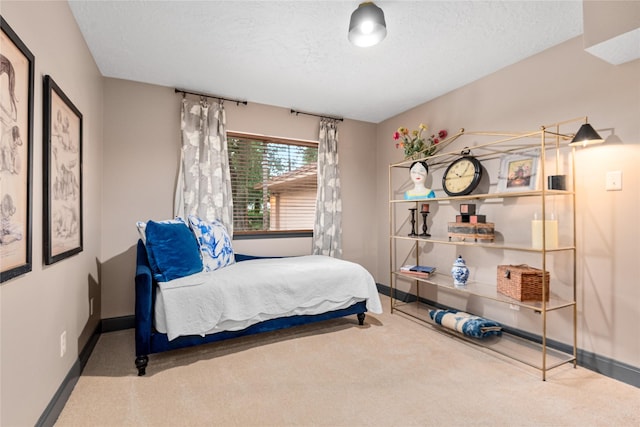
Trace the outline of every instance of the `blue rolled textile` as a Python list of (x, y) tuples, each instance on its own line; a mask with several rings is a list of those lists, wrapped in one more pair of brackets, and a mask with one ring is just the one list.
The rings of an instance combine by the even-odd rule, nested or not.
[(462, 333), (467, 336), (475, 338), (484, 338), (490, 336), (499, 336), (502, 332), (502, 326), (497, 322), (490, 320), (464, 312), (456, 310), (429, 310), (429, 314), (431, 318), (435, 323), (452, 330)]

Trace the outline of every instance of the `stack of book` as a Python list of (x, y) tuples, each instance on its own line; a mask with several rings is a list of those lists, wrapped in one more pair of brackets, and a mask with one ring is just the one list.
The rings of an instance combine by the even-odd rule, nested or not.
[(400, 268), (400, 272), (404, 274), (410, 275), (423, 278), (427, 278), (435, 271), (435, 267), (419, 265), (405, 265)]

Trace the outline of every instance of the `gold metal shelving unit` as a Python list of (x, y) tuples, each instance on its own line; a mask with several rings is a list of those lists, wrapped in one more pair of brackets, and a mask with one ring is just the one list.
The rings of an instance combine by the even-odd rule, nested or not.
[[(536, 150), (539, 155), (538, 178), (540, 182), (536, 189), (512, 192), (496, 192), (492, 184), (486, 185), (489, 191), (462, 196), (407, 200), (394, 197), (399, 190), (395, 171), (399, 169), (407, 170), (414, 159), (389, 165), (389, 210), (391, 313), (399, 312), (425, 322), (437, 329), (519, 361), (540, 370), (544, 381), (548, 370), (569, 363), (576, 365), (577, 355), (576, 228), (575, 212), (576, 208), (574, 148), (569, 146), (567, 140), (573, 136), (560, 133), (560, 126), (580, 120), (573, 119), (542, 127), (537, 131), (518, 133), (496, 132), (465, 132), (463, 128), (447, 142), (473, 140), (473, 145), (469, 144), (474, 156), (484, 164), (490, 161), (497, 162), (502, 156)], [(548, 301), (544, 293), (541, 301), (518, 301), (497, 292), (495, 280), (485, 282), (470, 280), (464, 288), (455, 287), (449, 272), (452, 265), (437, 265), (437, 272), (424, 279), (401, 273), (399, 259), (408, 260), (408, 252), (415, 252), (415, 258), (410, 258), (417, 264), (432, 252), (447, 245), (474, 251), (505, 251), (515, 254), (509, 264), (520, 264), (517, 254), (539, 257), (542, 270), (548, 271), (548, 258), (560, 254), (571, 261), (551, 271), (551, 285), (562, 267), (562, 274), (571, 289), (560, 297), (550, 288)], [(400, 205), (418, 208), (421, 203), (448, 204), (478, 201), (501, 205), (505, 209), (513, 209), (515, 217), (525, 225), (530, 223), (517, 215), (518, 200), (526, 200), (540, 208), (542, 220), (542, 248), (535, 248), (529, 243), (510, 241), (506, 235), (503, 241), (482, 241), (452, 240), (443, 235), (431, 237), (410, 236), (400, 231), (406, 218), (397, 218)], [(526, 331), (526, 335), (539, 336), (539, 343), (504, 331), (501, 336), (481, 339), (470, 338), (434, 324), (428, 314), (431, 305), (419, 296), (422, 287), (430, 287), (431, 294), (443, 292), (466, 298), (472, 297), (496, 302), (507, 309), (528, 310), (541, 315), (540, 331)], [(548, 312), (570, 310), (571, 315), (573, 343), (565, 346), (573, 351), (562, 351), (548, 346)], [(548, 244), (545, 230), (548, 205), (552, 200), (561, 200), (566, 208), (565, 217), (570, 219), (569, 237), (553, 247)], [(439, 152), (424, 159), (429, 165), (431, 175), (443, 169), (462, 153), (460, 149)], [(551, 190), (547, 188), (546, 176), (557, 174), (562, 160), (569, 164), (567, 174), (568, 190)], [(417, 301), (408, 303), (397, 299), (398, 280), (411, 281), (416, 292)], [(446, 224), (447, 220), (434, 217), (431, 233), (435, 224)], [(436, 191), (441, 188), (433, 183)], [(439, 306), (438, 300), (432, 302)]]

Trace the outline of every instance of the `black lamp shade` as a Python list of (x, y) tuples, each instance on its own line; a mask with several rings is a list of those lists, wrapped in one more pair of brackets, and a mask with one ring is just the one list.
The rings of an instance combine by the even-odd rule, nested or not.
[(593, 128), (589, 123), (584, 123), (580, 128), (572, 140), (569, 145), (572, 146), (585, 146), (587, 145), (603, 143), (605, 141), (600, 136)]
[(360, 4), (356, 10), (352, 13), (350, 21), (348, 38), (350, 42), (359, 47), (367, 47), (375, 45), (384, 39), (387, 33), (386, 28), (386, 24), (383, 11), (371, 2), (365, 2)]

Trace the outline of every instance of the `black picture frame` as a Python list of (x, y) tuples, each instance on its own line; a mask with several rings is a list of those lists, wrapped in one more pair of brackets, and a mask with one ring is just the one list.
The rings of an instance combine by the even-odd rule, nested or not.
[(4, 282), (32, 271), (32, 199), (33, 125), (34, 70), (35, 58), (33, 54), (1, 15), (0, 18), (0, 140), (2, 157), (0, 156), (0, 225), (0, 283)]
[(43, 151), (44, 169), (44, 261), (47, 266), (83, 251), (83, 168), (82, 164), (83, 126), (83, 117), (81, 113), (51, 77), (47, 74), (44, 78), (43, 105), (43, 133), (44, 147)]

